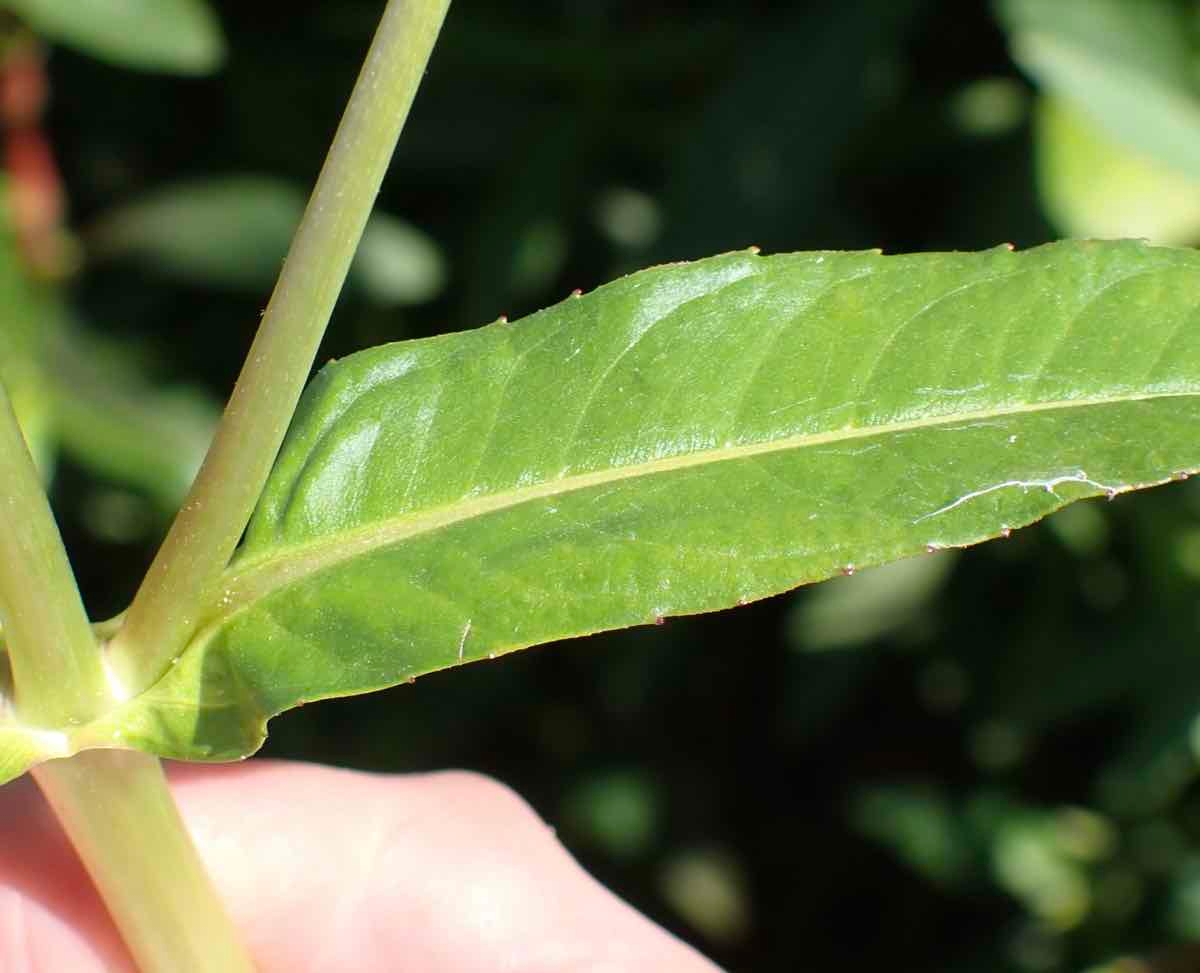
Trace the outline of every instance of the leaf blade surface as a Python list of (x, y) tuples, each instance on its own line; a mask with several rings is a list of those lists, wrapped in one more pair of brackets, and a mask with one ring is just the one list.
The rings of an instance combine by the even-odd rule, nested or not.
[(1029, 251), (882, 257), (874, 253), (758, 255), (739, 253), (645, 271), (512, 324), (370, 350), (327, 367), (310, 387), (215, 609), (188, 650), (150, 691), (75, 736), (78, 745), (135, 745), (169, 756), (226, 758), (250, 753), (262, 740), (266, 717), (305, 701), (381, 688), (427, 672), (555, 639), (735, 605), (856, 568), (1003, 535), (1081, 497), (1111, 495), (1200, 469), (1200, 326), (1200, 254), (1127, 243), (1061, 243)]

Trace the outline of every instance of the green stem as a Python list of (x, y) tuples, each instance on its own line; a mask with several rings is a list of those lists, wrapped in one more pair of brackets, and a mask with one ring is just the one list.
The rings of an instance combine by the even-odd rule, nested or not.
[[(244, 971), (252, 968), (237, 934), (224, 913), (176, 811), (158, 761), (145, 754), (117, 751), (93, 751), (45, 763), (32, 771), (101, 892), (113, 918), (144, 971)], [(4, 621), (6, 649), (13, 676), (16, 716), (23, 722), (60, 730), (89, 721), (113, 704), (109, 682), (50, 508), (6, 393), (0, 383), (0, 614)]]
[(158, 759), (135, 751), (92, 750), (67, 759), (44, 762), (32, 772), (97, 887), (141, 973), (247, 973), (254, 968), (216, 894), (177, 811)]
[(261, 493), (297, 403), (444, 18), (450, 0), (389, 0), (380, 24), (255, 339), (204, 464), (128, 612), (124, 627), (109, 645), (110, 664), (127, 693), (135, 694), (156, 680), (178, 654), (218, 596), (220, 580)]
[(56, 729), (88, 721), (105, 710), (111, 701), (108, 681), (62, 542), (39, 477), (4, 388), (0, 384), (0, 610), (14, 686), (15, 704), (20, 718), (26, 723)]

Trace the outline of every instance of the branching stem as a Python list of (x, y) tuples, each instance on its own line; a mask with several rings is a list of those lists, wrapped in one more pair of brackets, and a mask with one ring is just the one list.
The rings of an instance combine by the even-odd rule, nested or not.
[[(207, 876), (177, 812), (157, 758), (143, 753), (99, 750), (44, 763), (32, 772), (95, 882), (124, 939), (144, 973), (168, 973), (183, 969), (206, 973), (248, 973), (253, 967)], [(102, 713), (114, 700), (51, 510), (4, 388), (0, 384), (0, 610), (14, 686), (17, 720), (56, 730), (83, 723)]]
[(26, 723), (54, 729), (87, 721), (102, 712), (110, 702), (108, 683), (63, 544), (34, 464), (5, 390), (0, 384), (0, 608), (19, 717)]
[(204, 464), (128, 612), (124, 626), (110, 645), (110, 663), (127, 694), (137, 693), (156, 680), (178, 654), (218, 596), (220, 575), (229, 561), (259, 497), (292, 416), (449, 5), (449, 0), (389, 0), (388, 4), (275, 289)]

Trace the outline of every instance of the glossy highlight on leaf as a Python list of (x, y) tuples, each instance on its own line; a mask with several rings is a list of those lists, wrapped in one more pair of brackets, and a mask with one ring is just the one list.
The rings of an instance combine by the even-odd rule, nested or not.
[(1124, 242), (1056, 244), (1031, 250), (891, 256), (876, 253), (734, 254), (643, 271), (510, 324), (372, 349), (327, 366), (309, 388), (219, 600), (189, 647), (155, 686), (108, 716), (73, 733), (74, 746), (129, 745), (191, 759), (239, 757), (260, 745), (269, 716), (306, 701), (382, 688), (431, 671), (549, 641), (732, 606), (859, 568), (1004, 535), (1080, 497), (1111, 496), (1200, 468), (1200, 327), (1200, 254)]

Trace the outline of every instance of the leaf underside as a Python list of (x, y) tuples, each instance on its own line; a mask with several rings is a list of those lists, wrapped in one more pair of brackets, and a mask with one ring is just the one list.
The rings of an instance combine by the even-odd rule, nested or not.
[(846, 571), (1006, 534), (1078, 498), (1121, 493), (1200, 469), (1200, 327), (1200, 254), (1135, 243), (1072, 243), (1029, 250), (883, 257), (875, 253), (733, 254), (638, 273), (514, 323), (374, 349), (327, 366), (310, 386), (218, 603), (186, 651), (154, 687), (109, 715), (69, 734), (68, 747), (131, 746), (183, 759), (230, 759), (257, 749), (270, 716), (306, 701), (379, 689), (439, 669), (545, 642), (744, 603)]

